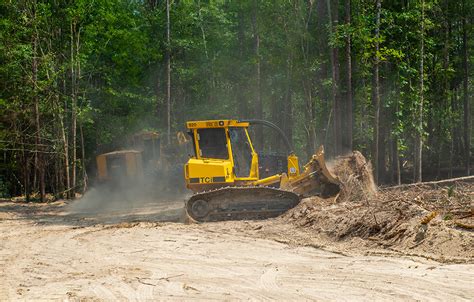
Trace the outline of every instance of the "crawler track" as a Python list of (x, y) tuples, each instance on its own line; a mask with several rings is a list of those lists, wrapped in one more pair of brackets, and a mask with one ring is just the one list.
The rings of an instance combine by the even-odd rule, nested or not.
[(250, 220), (263, 219), (275, 217), (296, 206), (300, 202), (300, 198), (296, 193), (269, 187), (227, 187), (195, 194), (186, 202), (186, 210), (189, 216), (197, 221), (202, 222), (229, 220), (241, 220), (245, 219)]

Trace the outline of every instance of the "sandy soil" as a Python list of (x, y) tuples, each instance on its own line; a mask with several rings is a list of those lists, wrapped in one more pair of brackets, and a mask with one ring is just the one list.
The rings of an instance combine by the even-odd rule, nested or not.
[(256, 222), (227, 222), (198, 225), (167, 222), (180, 219), (182, 203), (166, 204), (143, 207), (138, 209), (90, 215), (86, 213), (81, 215), (68, 213), (69, 208), (60, 203), (45, 205), (26, 205), (2, 202), (0, 206), (0, 300), (43, 300), (100, 301), (163, 299), (254, 299), (317, 300), (322, 301), (371, 300), (469, 301), (474, 295), (474, 264), (445, 264), (424, 258), (409, 256), (348, 254), (276, 241), (281, 237), (269, 235), (279, 222), (275, 220)]

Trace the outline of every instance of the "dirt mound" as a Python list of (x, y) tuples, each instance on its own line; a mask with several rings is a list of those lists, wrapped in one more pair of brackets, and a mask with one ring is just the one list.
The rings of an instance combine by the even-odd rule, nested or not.
[(416, 186), (404, 188), (377, 190), (373, 179), (370, 165), (359, 152), (355, 152), (350, 156), (342, 158), (333, 168), (333, 173), (337, 175), (342, 183), (342, 190), (339, 198), (322, 199), (318, 197), (312, 197), (305, 199), (295, 208), (288, 212), (280, 219), (335, 242), (344, 242), (356, 249), (364, 246), (395, 250), (407, 254), (418, 254), (439, 260), (462, 261), (473, 258), (474, 234), (471, 229), (474, 223), (472, 207), (474, 184), (457, 183), (449, 187)]

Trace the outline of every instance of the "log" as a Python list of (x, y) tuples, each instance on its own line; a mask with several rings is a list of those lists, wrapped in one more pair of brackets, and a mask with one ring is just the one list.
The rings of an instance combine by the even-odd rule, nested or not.
[(462, 177), (447, 179), (436, 181), (423, 182), (407, 184), (400, 185), (388, 187), (384, 189), (401, 189), (413, 187), (418, 186), (437, 187), (442, 186), (447, 186), (452, 185), (459, 182), (466, 183), (474, 183), (474, 176), (464, 176), (466, 177)]

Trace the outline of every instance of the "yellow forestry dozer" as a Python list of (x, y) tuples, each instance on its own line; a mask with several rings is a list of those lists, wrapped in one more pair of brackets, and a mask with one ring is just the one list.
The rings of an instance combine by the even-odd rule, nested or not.
[[(327, 169), (324, 158), (324, 151), (322, 146), (303, 168), (301, 173), (297, 157), (282, 130), (272, 123), (261, 120), (210, 120), (206, 121), (190, 121), (186, 123), (193, 141), (194, 155), (188, 161), (184, 168), (186, 186), (195, 193), (186, 203), (186, 210), (189, 216), (199, 222), (227, 220), (252, 219), (263, 219), (277, 216), (297, 205), (302, 196), (319, 195), (324, 197), (335, 196), (340, 190), (339, 181)], [(283, 158), (278, 158), (256, 153), (247, 128), (252, 125), (261, 125), (270, 127), (277, 131), (288, 149), (288, 155)]]
[(96, 157), (98, 180), (102, 183), (106, 182), (113, 183), (142, 181), (145, 177), (144, 169), (156, 169), (159, 165), (159, 161), (161, 154), (160, 136), (158, 132), (150, 131), (144, 131), (133, 135), (129, 140), (132, 148), (124, 150), (115, 150), (111, 152), (101, 154)]
[(183, 132), (177, 132), (176, 137), (172, 138), (171, 144), (165, 144), (162, 140), (161, 135), (155, 131), (142, 131), (127, 138), (128, 149), (122, 150), (117, 150), (96, 156), (97, 170), (97, 178), (99, 183), (108, 185), (125, 190), (132, 188), (141, 189), (140, 185), (146, 185), (150, 191), (155, 192), (159, 195), (163, 195), (163, 193), (177, 193), (184, 189), (182, 178), (182, 166), (186, 161), (188, 152), (187, 148), (189, 139)]

